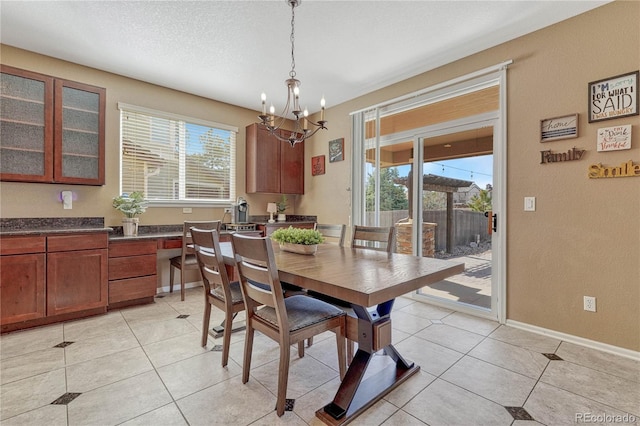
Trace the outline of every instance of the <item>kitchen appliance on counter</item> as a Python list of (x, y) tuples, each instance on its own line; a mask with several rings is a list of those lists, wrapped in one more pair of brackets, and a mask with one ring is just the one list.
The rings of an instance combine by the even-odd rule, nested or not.
[(249, 214), (249, 205), (243, 197), (238, 197), (237, 202), (233, 208), (233, 213), (232, 222), (235, 224), (242, 224), (248, 222)]

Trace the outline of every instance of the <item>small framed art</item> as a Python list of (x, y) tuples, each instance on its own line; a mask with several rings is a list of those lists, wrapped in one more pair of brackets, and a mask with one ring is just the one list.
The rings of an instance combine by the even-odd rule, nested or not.
[(311, 161), (312, 171), (312, 176), (320, 175), (325, 174), (325, 155), (318, 155), (320, 156), (316, 156), (312, 157)]
[(344, 138), (341, 138), (329, 141), (329, 161), (330, 163), (344, 160)]
[(628, 73), (588, 83), (589, 109), (589, 122), (601, 121), (635, 115), (639, 115), (638, 105), (639, 101), (638, 86), (639, 71)]
[(578, 135), (578, 114), (569, 115), (545, 119), (541, 120), (541, 142), (546, 142), (556, 140), (571, 138), (576, 138)]

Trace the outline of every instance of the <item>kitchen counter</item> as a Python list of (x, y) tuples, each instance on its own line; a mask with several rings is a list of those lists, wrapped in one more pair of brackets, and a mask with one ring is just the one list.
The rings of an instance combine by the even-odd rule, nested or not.
[(6, 218), (0, 219), (0, 236), (31, 236), (57, 234), (92, 233), (112, 232), (113, 228), (104, 226), (104, 218)]

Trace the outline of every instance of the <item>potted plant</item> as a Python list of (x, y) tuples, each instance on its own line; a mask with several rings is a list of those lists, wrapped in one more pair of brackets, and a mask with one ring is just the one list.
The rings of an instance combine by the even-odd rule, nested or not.
[(286, 216), (284, 213), (287, 207), (287, 200), (288, 202), (286, 195), (283, 194), (281, 199), (277, 204), (276, 202), (278, 215), (277, 218), (278, 221), (286, 221)]
[(145, 212), (147, 207), (147, 201), (145, 200), (143, 192), (133, 192), (129, 194), (123, 194), (114, 198), (112, 205), (115, 209), (121, 212), (125, 216), (122, 221), (123, 225), (123, 234), (126, 236), (133, 236), (137, 235), (138, 231), (139, 218), (137, 216)]
[(288, 227), (278, 229), (271, 234), (270, 238), (278, 243), (281, 249), (287, 251), (304, 254), (315, 254), (318, 244), (322, 243), (324, 239), (321, 233), (313, 229), (308, 229)]

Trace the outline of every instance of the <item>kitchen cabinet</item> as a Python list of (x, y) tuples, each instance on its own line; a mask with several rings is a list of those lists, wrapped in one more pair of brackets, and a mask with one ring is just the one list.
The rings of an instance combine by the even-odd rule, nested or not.
[(157, 243), (155, 239), (145, 241), (110, 241), (109, 246), (109, 309), (127, 305), (152, 302), (157, 290)]
[(0, 246), (0, 274), (1, 308), (0, 317), (3, 332), (61, 321), (86, 315), (106, 312), (107, 296), (108, 237), (106, 232), (102, 233), (28, 236), (24, 237), (15, 236), (3, 237)]
[(9, 181), (103, 185), (105, 173), (104, 149), (106, 89), (2, 65), (0, 69), (0, 130), (2, 137), (0, 144), (0, 156), (4, 159), (0, 164), (0, 180)]
[(107, 279), (108, 257), (108, 240), (107, 233), (98, 234), (52, 236), (47, 237), (47, 316), (64, 314), (97, 308), (106, 308), (108, 293)]
[[(255, 123), (246, 127), (246, 193), (255, 193), (304, 194), (304, 142), (296, 144), (293, 148), (288, 142), (281, 142), (263, 127)], [(284, 136), (291, 131), (280, 130), (280, 134)]]
[(45, 251), (46, 245), (45, 237), (27, 237), (3, 238), (0, 247), (0, 321), (1, 325), (46, 317), (45, 282), (46, 255)]

